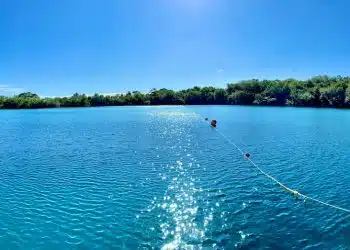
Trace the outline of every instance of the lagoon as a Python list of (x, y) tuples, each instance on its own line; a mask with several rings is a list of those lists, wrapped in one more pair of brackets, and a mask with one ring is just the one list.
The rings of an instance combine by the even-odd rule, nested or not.
[(266, 248), (283, 249), (350, 249), (350, 215), (312, 202), (298, 202), (251, 166), (219, 133), (203, 121), (203, 116), (216, 119), (221, 132), (248, 152), (258, 165), (282, 182), (308, 195), (350, 209), (350, 137), (348, 133), (350, 125), (350, 112), (345, 110), (273, 107), (213, 106), (144, 106), (138, 107), (77, 108), (32, 110), (1, 110), (0, 115), (0, 196), (0, 249), (234, 249), (262, 249)]

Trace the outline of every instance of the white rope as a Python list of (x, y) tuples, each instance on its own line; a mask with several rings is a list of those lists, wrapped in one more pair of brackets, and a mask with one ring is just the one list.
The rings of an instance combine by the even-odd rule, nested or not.
[[(350, 213), (350, 210), (324, 202), (322, 201), (308, 196), (290, 188), (283, 184), (275, 178), (262, 170), (250, 157), (245, 158), (260, 172), (268, 178), (279, 185), (288, 192), (295, 196), (296, 198), (300, 197), (304, 199), (304, 201), (308, 200), (312, 200), (313, 201), (324, 205), (330, 207), (340, 210), (344, 212)], [(217, 132), (233, 146), (244, 156), (246, 156), (245, 155), (244, 151), (231, 140), (219, 130), (215, 128)], [(204, 122), (204, 118), (200, 115), (199, 115), (203, 120)]]

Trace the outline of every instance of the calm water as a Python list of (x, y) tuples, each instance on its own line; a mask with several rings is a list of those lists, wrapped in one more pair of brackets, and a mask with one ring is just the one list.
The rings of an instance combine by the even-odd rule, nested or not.
[(350, 215), (310, 202), (304, 204), (295, 200), (251, 167), (221, 135), (204, 123), (199, 115), (216, 118), (221, 131), (243, 148), (249, 151), (256, 162), (265, 170), (289, 186), (309, 195), (350, 209), (350, 111), (323, 109), (233, 107), (132, 107), (7, 111), (0, 111), (0, 249), (242, 249), (350, 249)]

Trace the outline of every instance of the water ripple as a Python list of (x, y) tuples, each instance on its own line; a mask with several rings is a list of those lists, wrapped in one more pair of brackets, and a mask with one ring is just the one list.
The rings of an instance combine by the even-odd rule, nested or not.
[(212, 129), (204, 124), (199, 115), (216, 118), (222, 132), (248, 151), (264, 169), (288, 185), (316, 198), (320, 198), (340, 206), (349, 207), (350, 172), (347, 157), (350, 153), (350, 138), (345, 137), (350, 120), (346, 112), (333, 110), (227, 107), (135, 107), (14, 111), (0, 112), (1, 137), (0, 152), (0, 244), (3, 249), (250, 249), (350, 249), (350, 229), (349, 216), (311, 202), (303, 203), (295, 200), (257, 172)]

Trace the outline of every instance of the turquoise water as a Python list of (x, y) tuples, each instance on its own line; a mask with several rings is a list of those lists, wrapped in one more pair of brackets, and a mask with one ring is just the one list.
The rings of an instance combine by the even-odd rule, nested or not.
[(258, 172), (217, 132), (204, 123), (200, 116), (217, 118), (220, 131), (250, 153), (255, 161), (265, 170), (289, 186), (309, 195), (350, 209), (350, 137), (348, 132), (350, 127), (350, 111), (329, 109), (234, 107), (224, 106), (204, 107), (130, 107), (0, 111), (0, 243), (1, 249), (241, 249), (350, 249), (350, 215), (312, 202), (298, 202)]

